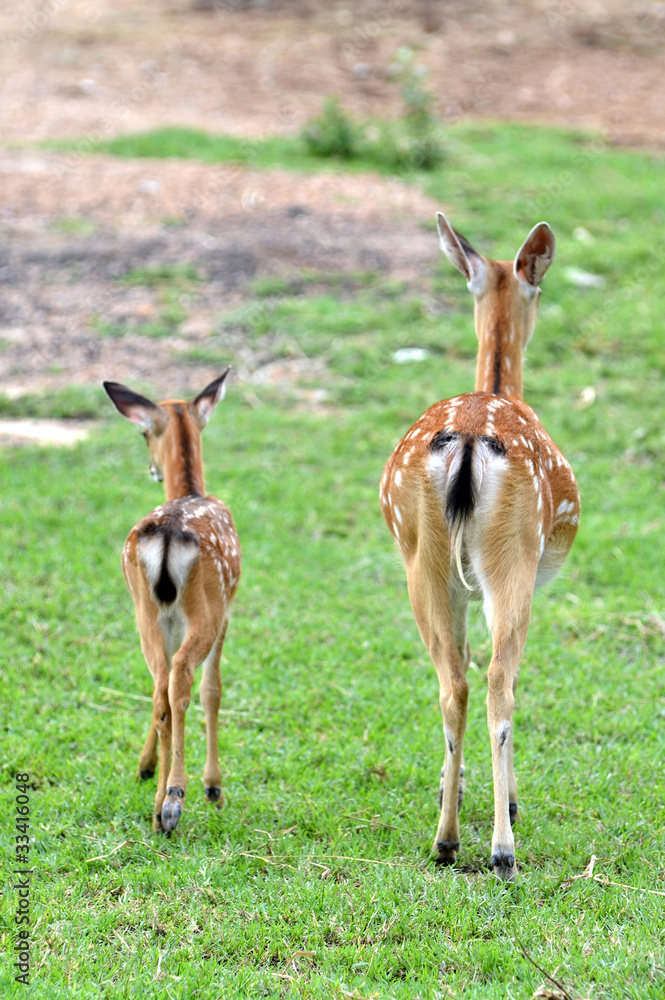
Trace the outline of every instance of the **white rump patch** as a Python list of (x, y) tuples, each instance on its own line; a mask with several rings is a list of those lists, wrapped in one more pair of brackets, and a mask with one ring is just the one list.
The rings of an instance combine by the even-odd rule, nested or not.
[[(175, 586), (179, 596), (188, 579), (192, 569), (199, 557), (199, 548), (196, 544), (172, 538), (169, 545), (167, 564), (168, 573)], [(139, 559), (144, 568), (150, 587), (154, 588), (161, 574), (164, 548), (164, 537), (159, 535), (139, 538), (137, 542), (137, 551)]]

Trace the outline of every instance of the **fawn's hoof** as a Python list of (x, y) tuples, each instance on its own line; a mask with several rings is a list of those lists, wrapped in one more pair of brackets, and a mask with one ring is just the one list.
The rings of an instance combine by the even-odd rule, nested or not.
[(176, 828), (182, 813), (182, 803), (185, 793), (183, 788), (176, 786), (167, 787), (166, 796), (162, 804), (161, 815), (161, 827), (168, 835)]
[(515, 859), (514, 854), (503, 850), (497, 850), (492, 855), (490, 861), (490, 866), (499, 880), (507, 882), (514, 881), (517, 875), (517, 870), (515, 864)]
[(518, 806), (517, 802), (512, 802), (512, 800), (509, 804), (509, 813), (510, 823), (512, 827), (519, 818), (518, 810)]
[(206, 798), (210, 803), (214, 803), (219, 802), (222, 797), (222, 792), (220, 787), (211, 786), (205, 788), (205, 794)]
[(440, 840), (436, 839), (434, 846), (435, 858), (435, 863), (440, 866), (447, 865), (452, 865), (456, 862), (457, 852), (459, 849), (459, 840)]
[(138, 773), (139, 778), (144, 781), (149, 779), (153, 777), (155, 773), (154, 769), (145, 768), (147, 769), (140, 769)]

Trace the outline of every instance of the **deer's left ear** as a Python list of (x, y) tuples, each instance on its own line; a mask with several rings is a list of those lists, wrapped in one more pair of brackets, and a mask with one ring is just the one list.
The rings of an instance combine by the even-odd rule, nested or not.
[(119, 412), (130, 421), (137, 424), (146, 430), (161, 433), (164, 429), (169, 418), (163, 408), (125, 386), (116, 382), (104, 381), (103, 387)]
[(539, 285), (554, 258), (556, 244), (553, 232), (547, 222), (540, 222), (532, 229), (515, 257), (514, 266), (514, 272), (517, 278), (535, 287)]
[(231, 369), (230, 365), (219, 377), (212, 382), (192, 401), (192, 405), (197, 413), (201, 427), (205, 426), (213, 410), (217, 404), (225, 396), (226, 383), (226, 379)]

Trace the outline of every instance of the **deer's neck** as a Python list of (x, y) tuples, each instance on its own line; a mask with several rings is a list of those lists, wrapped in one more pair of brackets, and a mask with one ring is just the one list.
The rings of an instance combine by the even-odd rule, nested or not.
[(476, 391), (505, 396), (512, 395), (522, 398), (522, 371), (524, 343), (520, 326), (508, 312), (500, 309), (482, 309), (476, 308), (476, 328), (479, 344), (476, 371)]
[(170, 500), (193, 495), (205, 496), (205, 490), (200, 437), (200, 432), (189, 415), (180, 404), (175, 404), (171, 416), (168, 436), (165, 442), (163, 468), (166, 499)]

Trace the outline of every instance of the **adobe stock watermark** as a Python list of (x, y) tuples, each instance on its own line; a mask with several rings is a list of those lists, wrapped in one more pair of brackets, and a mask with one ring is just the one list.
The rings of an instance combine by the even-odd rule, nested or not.
[(15, 975), (15, 981), (29, 986), (31, 946), (30, 929), (30, 899), (31, 889), (30, 880), (35, 868), (29, 868), (30, 860), (30, 808), (29, 789), (30, 775), (26, 773), (16, 773), (15, 819), (15, 845), (14, 850), (16, 866), (13, 870), (14, 880), (12, 886), (16, 900), (16, 910), (14, 918), (16, 936), (13, 948)]

